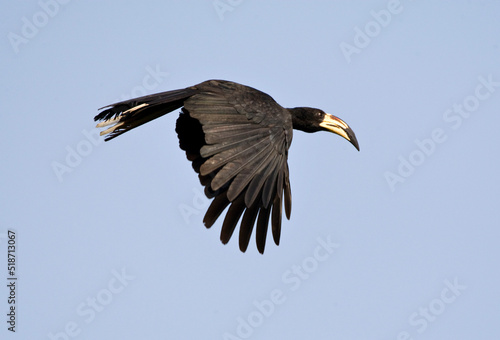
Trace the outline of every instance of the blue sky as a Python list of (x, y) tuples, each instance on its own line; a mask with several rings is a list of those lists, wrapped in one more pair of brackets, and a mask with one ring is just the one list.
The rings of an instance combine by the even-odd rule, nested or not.
[[(500, 74), (500, 3), (493, 1), (371, 1), (359, 2), (321, 1), (245, 1), (231, 0), (177, 2), (79, 1), (43, 0), (0, 4), (2, 115), (0, 153), (2, 160), (0, 219), (0, 283), (1, 339), (11, 339), (155, 339), (496, 339), (500, 337), (499, 211), (498, 206)], [(189, 86), (213, 78), (236, 81), (265, 91), (284, 107), (313, 106), (343, 118), (357, 134), (361, 153), (335, 134), (295, 132), (289, 158), (293, 202), (291, 221), (284, 220), (280, 247), (268, 242), (265, 255), (259, 255), (253, 241), (244, 255), (233, 238), (226, 247), (219, 242), (220, 221), (208, 231), (201, 222), (209, 201), (202, 197), (198, 179), (179, 147), (175, 129), (177, 111), (107, 143), (98, 137), (93, 118), (99, 108), (122, 99)], [(15, 247), (16, 270), (11, 275), (7, 269), (9, 240)], [(15, 307), (15, 334), (8, 330), (10, 307)], [(9, 303), (13, 278), (15, 303)]]

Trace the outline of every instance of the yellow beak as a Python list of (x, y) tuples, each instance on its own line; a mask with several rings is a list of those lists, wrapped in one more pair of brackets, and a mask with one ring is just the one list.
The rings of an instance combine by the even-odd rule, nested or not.
[(355, 135), (352, 129), (344, 121), (337, 117), (329, 114), (325, 114), (323, 121), (319, 125), (326, 130), (334, 133), (346, 139), (359, 151), (359, 145)]

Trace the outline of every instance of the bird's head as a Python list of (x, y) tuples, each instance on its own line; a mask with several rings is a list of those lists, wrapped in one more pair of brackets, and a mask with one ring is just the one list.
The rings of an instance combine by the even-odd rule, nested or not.
[(359, 151), (359, 145), (353, 130), (342, 120), (334, 115), (328, 114), (319, 109), (304, 107), (295, 108), (289, 109), (292, 115), (292, 120), (293, 128), (306, 132), (329, 131), (341, 136), (346, 139)]

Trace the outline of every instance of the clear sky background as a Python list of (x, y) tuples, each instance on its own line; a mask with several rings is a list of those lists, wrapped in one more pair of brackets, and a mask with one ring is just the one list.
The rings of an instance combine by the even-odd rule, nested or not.
[[(500, 339), (500, 211), (499, 207), (500, 3), (496, 1), (229, 1), (39, 1), (4, 1), (0, 6), (0, 92), (2, 106), (0, 132), (0, 339)], [(293, 202), (291, 221), (284, 220), (280, 247), (268, 242), (264, 256), (258, 253), (253, 238), (246, 253), (241, 253), (234, 238), (225, 247), (219, 240), (221, 221), (208, 231), (201, 222), (209, 201), (201, 197), (201, 187), (174, 133), (177, 111), (107, 143), (98, 137), (93, 120), (98, 108), (125, 98), (186, 87), (211, 78), (232, 80), (261, 89), (285, 107), (311, 106), (339, 116), (353, 128), (360, 142), (361, 153), (340, 137), (326, 133), (295, 133), (289, 156)], [(9, 275), (7, 252), (10, 231), (15, 232), (16, 271)], [(10, 307), (15, 307), (15, 334), (8, 330)], [(11, 278), (16, 278), (15, 305), (9, 302)]]

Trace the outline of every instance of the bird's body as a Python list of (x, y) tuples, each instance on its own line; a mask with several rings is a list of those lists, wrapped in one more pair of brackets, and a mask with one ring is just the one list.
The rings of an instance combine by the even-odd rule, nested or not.
[(293, 128), (312, 133), (323, 129), (337, 133), (347, 139), (359, 150), (355, 135), (343, 121), (318, 109), (306, 108), (285, 109), (267, 94), (247, 86), (223, 80), (210, 80), (191, 87), (142, 97), (113, 104), (96, 116), (95, 120), (103, 121), (98, 127), (114, 125), (100, 134), (108, 134), (106, 140), (112, 139), (132, 129), (181, 107), (182, 111), (177, 121), (176, 129), (181, 147), (185, 152), (205, 189), (205, 195), (213, 200), (204, 218), (204, 223), (207, 228), (211, 227), (223, 211), (229, 206), (221, 231), (221, 242), (227, 243), (242, 215), (239, 237), (239, 246), (242, 251), (246, 251), (255, 222), (256, 226), (256, 241), (259, 252), (263, 253), (270, 218), (274, 242), (279, 245), (283, 200), (286, 215), (289, 220), (291, 211), (291, 194), (287, 158), (293, 135)]

